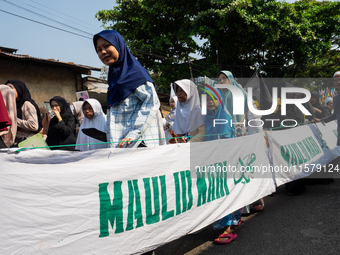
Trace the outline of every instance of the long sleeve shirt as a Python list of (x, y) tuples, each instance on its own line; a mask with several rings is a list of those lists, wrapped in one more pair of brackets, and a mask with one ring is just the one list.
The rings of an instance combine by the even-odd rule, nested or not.
[(159, 99), (152, 83), (150, 82), (146, 82), (140, 86), (124, 100), (118, 104), (112, 106), (108, 111), (107, 118), (108, 142), (113, 143), (112, 147), (117, 147), (119, 141), (125, 138), (130, 138), (133, 140), (140, 140), (137, 142), (133, 142), (129, 147), (135, 147), (139, 145), (142, 139), (147, 146), (159, 146), (159, 132), (158, 128), (157, 115), (160, 105)]
[(27, 138), (35, 134), (39, 127), (38, 120), (37, 112), (35, 107), (28, 101), (27, 101), (23, 104), (22, 109), (22, 118), (17, 118), (17, 124), (18, 128), (17, 135), (18, 138), (26, 137)]

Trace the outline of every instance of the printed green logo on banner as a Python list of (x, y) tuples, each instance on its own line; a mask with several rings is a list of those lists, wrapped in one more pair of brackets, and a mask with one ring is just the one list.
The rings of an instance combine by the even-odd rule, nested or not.
[(251, 179), (255, 178), (251, 175), (254, 173), (254, 168), (253, 163), (255, 162), (256, 158), (256, 157), (255, 153), (254, 153), (247, 155), (241, 159), (240, 157), (236, 166), (237, 169), (240, 169), (239, 173), (241, 173), (241, 177), (236, 180), (235, 174), (236, 176), (237, 172), (234, 173), (234, 183), (235, 185), (241, 182), (243, 184), (249, 183)]

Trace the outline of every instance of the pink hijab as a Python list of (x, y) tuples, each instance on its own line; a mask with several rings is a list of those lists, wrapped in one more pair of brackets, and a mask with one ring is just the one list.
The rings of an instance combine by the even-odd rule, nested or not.
[(16, 95), (14, 90), (8, 86), (6, 85), (0, 85), (0, 89), (9, 117), (11, 122), (11, 126), (8, 127), (8, 130), (0, 132), (0, 135), (2, 138), (7, 147), (10, 147), (14, 142), (16, 136), (17, 130), (17, 120), (16, 99)]

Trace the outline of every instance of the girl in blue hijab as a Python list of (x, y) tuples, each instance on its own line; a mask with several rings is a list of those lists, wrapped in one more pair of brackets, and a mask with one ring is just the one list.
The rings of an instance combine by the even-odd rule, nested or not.
[(104, 30), (94, 36), (93, 40), (96, 51), (99, 57), (104, 64), (109, 66), (108, 81), (109, 86), (107, 96), (107, 100), (108, 108), (119, 103), (131, 94), (139, 86), (147, 81), (153, 82), (148, 72), (137, 60), (130, 52), (123, 38), (117, 31), (111, 30)]
[(137, 60), (130, 52), (123, 38), (117, 31), (111, 30), (105, 30), (93, 36), (94, 46), (99, 58), (105, 65), (109, 66), (108, 80), (107, 105), (107, 137), (112, 146), (117, 147), (158, 146), (160, 143), (158, 138), (164, 136), (159, 110), (160, 104), (153, 82), (148, 72)]
[[(220, 71), (217, 75), (218, 80), (217, 84), (228, 84), (232, 85), (236, 87), (243, 93), (244, 101), (243, 100), (244, 108), (244, 114), (234, 114), (233, 103), (233, 96), (231, 91), (227, 89), (221, 89), (221, 93), (225, 103), (226, 103), (226, 108), (233, 120), (235, 124), (235, 128), (237, 136), (242, 136), (244, 135), (257, 133), (263, 130), (261, 123), (261, 117), (263, 116), (253, 114), (249, 109), (248, 104), (248, 96), (247, 92), (243, 89), (241, 85), (236, 82), (231, 72), (227, 71)], [(252, 121), (252, 125), (253, 126), (249, 125), (249, 121)], [(242, 124), (245, 123), (246, 125)]]
[[(221, 103), (218, 99), (217, 95), (211, 89), (207, 88), (205, 93), (209, 92), (207, 96), (207, 112), (205, 120), (206, 124), (206, 141), (216, 140), (217, 138), (224, 139), (236, 137), (235, 132), (234, 124), (232, 123), (232, 119), (230, 115), (226, 111), (224, 103), (221, 92), (217, 89), (215, 89), (218, 95), (221, 100)], [(215, 124), (214, 128), (214, 119), (226, 120), (228, 122), (225, 124)], [(222, 106), (221, 104), (222, 101)]]
[[(207, 87), (205, 91), (207, 95), (207, 112), (205, 120), (206, 122), (206, 140), (209, 141), (219, 139), (226, 139), (236, 137), (235, 131), (234, 124), (232, 124), (232, 118), (227, 111), (223, 100), (221, 92), (217, 89), (215, 89), (216, 93)], [(230, 214), (215, 222), (214, 222), (213, 226), (214, 230), (217, 229), (224, 229), (224, 231), (216, 240), (215, 238), (215, 243), (221, 244), (225, 244), (229, 243), (234, 240), (237, 236), (237, 234), (232, 232), (231, 225), (239, 225), (241, 217), (240, 209)], [(226, 120), (228, 122), (225, 124), (216, 124), (214, 128), (214, 119)], [(218, 99), (220, 97), (221, 101)]]

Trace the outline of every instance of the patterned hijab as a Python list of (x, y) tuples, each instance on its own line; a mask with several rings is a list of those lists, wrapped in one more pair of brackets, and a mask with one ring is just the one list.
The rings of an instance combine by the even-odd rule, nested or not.
[(243, 89), (241, 85), (236, 82), (233, 75), (230, 71), (221, 71), (217, 74), (217, 78), (222, 73), (226, 75), (228, 79), (230, 84), (235, 86), (239, 88), (242, 92), (244, 96), (244, 116), (242, 113), (241, 115), (237, 114), (233, 114), (233, 98), (232, 94), (229, 89), (225, 91), (221, 90), (221, 93), (225, 103), (226, 107), (228, 111), (231, 115), (234, 121), (234, 122), (238, 123), (242, 121), (248, 109), (247, 99), (248, 97), (247, 92)]
[[(231, 122), (232, 118), (222, 106), (219, 102), (218, 107), (214, 110), (212, 111), (207, 109), (207, 115), (205, 116), (206, 126), (206, 141), (215, 140), (219, 138), (224, 139), (229, 138), (236, 137), (235, 132), (234, 124), (232, 123)], [(214, 127), (213, 123), (214, 119), (221, 119), (226, 120), (229, 122), (225, 124), (214, 125), (216, 126)], [(223, 104), (224, 104), (221, 93), (217, 88), (216, 91), (221, 99)], [(214, 96), (214, 92), (208, 88), (205, 89), (210, 92)], [(214, 99), (218, 102), (218, 97)], [(208, 98), (211, 95), (207, 95)]]

